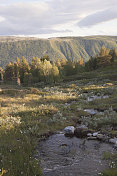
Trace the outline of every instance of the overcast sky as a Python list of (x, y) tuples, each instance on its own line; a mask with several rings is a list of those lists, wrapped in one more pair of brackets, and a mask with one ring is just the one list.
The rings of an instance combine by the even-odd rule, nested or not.
[(99, 35), (117, 35), (117, 0), (0, 0), (0, 35), (26, 35), (44, 37), (67, 36), (76, 36)]

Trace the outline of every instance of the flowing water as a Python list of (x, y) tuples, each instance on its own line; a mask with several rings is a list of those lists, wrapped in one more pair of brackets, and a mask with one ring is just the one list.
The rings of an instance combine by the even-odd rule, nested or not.
[(75, 137), (71, 138), (65, 137), (64, 134), (60, 133), (59, 134), (55, 134), (51, 136), (46, 140), (45, 141), (41, 141), (38, 146), (38, 158), (41, 159), (41, 165), (43, 170), (44, 176), (96, 176), (103, 170), (109, 167), (109, 163), (106, 161), (102, 159), (103, 155), (105, 151), (113, 152), (114, 149), (113, 149), (112, 145), (106, 143), (102, 143), (98, 141), (94, 140), (90, 140), (90, 141), (84, 139), (80, 139)]
[(96, 115), (94, 114), (103, 115), (104, 113), (104, 112), (93, 109), (85, 109), (84, 111), (89, 113), (91, 115)]
[(105, 99), (110, 97), (108, 95), (100, 96), (94, 95), (90, 97), (88, 97), (87, 101), (89, 102), (100, 99)]

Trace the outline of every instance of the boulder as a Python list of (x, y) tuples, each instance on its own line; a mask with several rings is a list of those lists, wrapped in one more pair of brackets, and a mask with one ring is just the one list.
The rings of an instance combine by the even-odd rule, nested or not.
[(66, 136), (70, 136), (74, 135), (74, 132), (75, 130), (74, 126), (68, 126), (64, 129), (64, 133)]
[(78, 126), (75, 130), (74, 133), (76, 137), (82, 138), (86, 137), (89, 132), (88, 128), (84, 125), (82, 125)]
[(117, 138), (113, 138), (109, 139), (109, 142), (113, 144), (117, 144)]

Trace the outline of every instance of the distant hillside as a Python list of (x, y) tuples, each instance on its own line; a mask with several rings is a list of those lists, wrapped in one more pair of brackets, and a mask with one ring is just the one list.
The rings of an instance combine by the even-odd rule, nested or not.
[(90, 56), (93, 56), (98, 54), (102, 45), (104, 45), (108, 48), (117, 48), (117, 37), (105, 36), (91, 36), (87, 37), (65, 37), (59, 38), (41, 39), (35, 38), (21, 37), (23, 38), (17, 37), (0, 37), (0, 66), (4, 66), (10, 61), (14, 61), (18, 55), (19, 59), (23, 56), (27, 58), (30, 61), (34, 55), (36, 57), (41, 57), (45, 54), (49, 55), (49, 57), (53, 60), (60, 58), (72, 59), (73, 60), (78, 60), (82, 58), (86, 61), (88, 60)]

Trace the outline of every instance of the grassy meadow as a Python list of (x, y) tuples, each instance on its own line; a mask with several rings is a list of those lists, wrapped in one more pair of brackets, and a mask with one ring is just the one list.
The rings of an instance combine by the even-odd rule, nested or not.
[[(54, 133), (59, 130), (63, 130), (68, 125), (86, 124), (89, 128), (93, 130), (97, 129), (107, 133), (113, 137), (117, 137), (117, 127), (116, 129), (117, 121), (117, 69), (113, 67), (95, 71), (82, 73), (78, 75), (68, 77), (62, 82), (60, 84), (42, 87), (20, 87), (13, 85), (0, 85), (0, 153), (0, 176), (6, 175), (7, 176), (42, 176), (42, 171), (39, 162), (36, 158), (36, 147), (39, 140), (44, 140), (50, 135)], [(109, 173), (114, 173), (113, 176), (117, 176), (117, 164), (114, 156), (111, 162), (115, 162), (114, 168), (110, 170), (105, 171), (103, 175), (106, 176), (110, 176)], [(103, 114), (95, 114), (92, 118), (89, 113), (84, 111), (86, 109), (92, 109), (97, 110), (103, 112)], [(92, 101), (87, 101), (88, 97), (94, 96), (94, 95), (102, 97), (102, 99), (96, 99)], [(108, 96), (107, 98), (103, 98), (103, 96)]]

